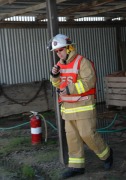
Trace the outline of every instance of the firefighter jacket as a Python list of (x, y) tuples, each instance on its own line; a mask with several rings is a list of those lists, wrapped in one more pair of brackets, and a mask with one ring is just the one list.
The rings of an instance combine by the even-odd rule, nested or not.
[[(58, 88), (59, 89), (67, 88), (67, 90), (68, 94), (65, 96), (64, 97), (68, 99), (72, 97), (74, 98), (74, 100), (66, 101), (61, 99), (61, 114), (63, 119), (66, 120), (76, 120), (83, 119), (92, 118), (96, 116), (95, 106), (95, 102), (94, 93), (91, 93), (95, 89), (96, 83), (96, 75), (93, 67), (92, 66), (91, 62), (84, 57), (83, 57), (79, 55), (74, 51), (72, 51), (69, 55), (67, 61), (66, 59), (66, 63), (64, 65), (64, 61), (60, 59), (60, 61), (58, 63), (61, 69), (60, 70), (61, 74), (58, 74), (58, 76), (53, 76), (52, 74), (50, 79), (54, 87)], [(78, 68), (74, 68), (77, 70), (77, 73), (74, 73), (73, 77), (70, 75), (72, 74), (66, 76), (68, 84), (62, 83), (64, 80), (62, 76), (61, 77), (62, 72), (62, 68), (66, 66), (73, 68), (73, 67), (76, 63)], [(73, 79), (74, 80), (71, 80), (71, 76)], [(76, 62), (78, 61), (78, 65)], [(91, 92), (90, 93), (86, 93), (89, 92)]]

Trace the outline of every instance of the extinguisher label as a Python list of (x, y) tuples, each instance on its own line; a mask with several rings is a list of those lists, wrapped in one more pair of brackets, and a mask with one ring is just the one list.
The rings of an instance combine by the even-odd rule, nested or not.
[(41, 127), (36, 127), (38, 128), (31, 128), (31, 134), (40, 134), (42, 131)]

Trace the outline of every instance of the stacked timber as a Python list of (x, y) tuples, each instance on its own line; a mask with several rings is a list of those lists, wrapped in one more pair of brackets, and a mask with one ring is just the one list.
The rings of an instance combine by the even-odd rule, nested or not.
[(105, 93), (106, 107), (108, 108), (109, 106), (113, 106), (126, 107), (126, 71), (121, 71), (119, 72), (114, 72), (114, 73), (109, 75), (104, 78), (105, 89)]

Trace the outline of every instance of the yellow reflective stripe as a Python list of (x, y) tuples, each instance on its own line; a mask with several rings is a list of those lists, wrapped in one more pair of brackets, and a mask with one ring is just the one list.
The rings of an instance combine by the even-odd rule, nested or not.
[(95, 109), (95, 104), (92, 104), (94, 105), (85, 106), (73, 108), (65, 109), (65, 108), (61, 106), (61, 112), (68, 114), (71, 113), (82, 112), (91, 110)]
[(80, 81), (82, 80), (77, 80), (77, 83), (75, 83), (75, 86), (77, 90), (78, 94), (81, 94), (85, 92), (85, 90), (82, 82)]
[(59, 80), (55, 82), (52, 82), (53, 86), (57, 86), (56, 87), (60, 85), (60, 80)]
[(105, 147), (107, 148), (100, 154), (98, 154), (96, 155), (100, 158), (103, 158), (109, 151), (109, 147)]
[(85, 162), (84, 158), (69, 158), (69, 163), (84, 163)]

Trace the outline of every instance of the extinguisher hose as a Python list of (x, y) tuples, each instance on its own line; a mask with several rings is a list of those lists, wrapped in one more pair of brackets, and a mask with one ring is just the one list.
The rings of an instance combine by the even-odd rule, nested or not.
[(43, 115), (41, 114), (37, 114), (40, 116), (41, 120), (45, 121), (44, 122), (45, 130), (45, 142), (47, 142), (47, 135), (48, 137), (47, 129), (47, 124), (45, 119)]

